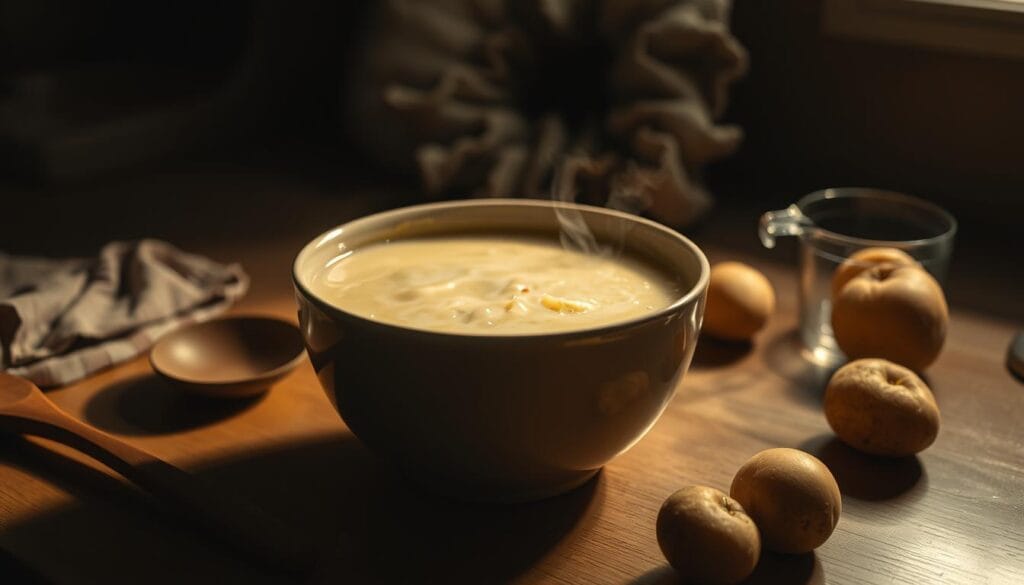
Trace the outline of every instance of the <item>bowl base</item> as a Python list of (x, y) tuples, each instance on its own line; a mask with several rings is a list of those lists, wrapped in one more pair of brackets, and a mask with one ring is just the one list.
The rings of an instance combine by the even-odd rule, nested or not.
[(469, 502), (507, 504), (515, 504), (536, 501), (560, 495), (580, 487), (596, 476), (603, 468), (573, 472), (571, 476), (557, 483), (535, 487), (512, 489), (506, 491), (496, 490), (481, 491), (448, 482), (439, 481), (414, 472), (402, 473), (410, 481), (434, 493), (451, 499)]

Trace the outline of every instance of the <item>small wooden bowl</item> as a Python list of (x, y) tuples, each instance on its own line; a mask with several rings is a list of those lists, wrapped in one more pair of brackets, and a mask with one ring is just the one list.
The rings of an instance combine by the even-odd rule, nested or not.
[(304, 346), (302, 337), (296, 326), (285, 321), (263, 317), (241, 316), (213, 320), (185, 327), (162, 337), (150, 351), (150, 363), (155, 372), (170, 383), (192, 393), (218, 397), (248, 397), (262, 393), (297, 366), (303, 358)]

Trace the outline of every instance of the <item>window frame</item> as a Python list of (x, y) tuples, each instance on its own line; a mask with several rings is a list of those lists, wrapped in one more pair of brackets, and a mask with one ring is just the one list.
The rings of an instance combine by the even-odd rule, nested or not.
[(945, 51), (1020, 59), (1024, 59), (1024, 3), (999, 0), (825, 0), (822, 18), (822, 28), (825, 34), (841, 38), (864, 40), (929, 48)]

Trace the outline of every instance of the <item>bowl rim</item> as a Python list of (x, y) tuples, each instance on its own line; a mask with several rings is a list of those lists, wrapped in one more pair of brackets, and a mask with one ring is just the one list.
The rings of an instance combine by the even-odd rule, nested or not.
[[(421, 335), (438, 339), (469, 339), (487, 342), (518, 341), (535, 339), (550, 340), (564, 340), (613, 333), (663, 319), (678, 312), (682, 308), (697, 301), (707, 288), (710, 277), (710, 263), (700, 247), (678, 231), (655, 221), (622, 211), (590, 205), (548, 200), (495, 198), (481, 199), (466, 199), (426, 203), (400, 207), (360, 217), (326, 230), (309, 241), (301, 248), (292, 264), (292, 282), (297, 291), (309, 301), (317, 305), (321, 311), (396, 332)], [(664, 308), (621, 321), (583, 328), (541, 333), (508, 333), (504, 334), (440, 331), (389, 323), (366, 318), (332, 304), (312, 293), (299, 276), (299, 266), (315, 249), (351, 230), (360, 228), (362, 224), (380, 222), (419, 212), (468, 207), (505, 207), (509, 206), (571, 209), (608, 216), (645, 226), (670, 237), (688, 249), (697, 259), (700, 269), (696, 282), (673, 302)]]

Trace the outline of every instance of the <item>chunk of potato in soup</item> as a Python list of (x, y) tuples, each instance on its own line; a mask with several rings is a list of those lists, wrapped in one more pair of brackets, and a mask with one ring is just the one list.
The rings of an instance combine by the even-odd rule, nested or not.
[(339, 308), (365, 318), (418, 329), (469, 334), (527, 334), (585, 329), (624, 321), (665, 308), (682, 296), (681, 282), (648, 263), (628, 255), (590, 255), (562, 248), (558, 243), (540, 238), (467, 235), (406, 240), (372, 245), (332, 259), (309, 281), (313, 293)]

